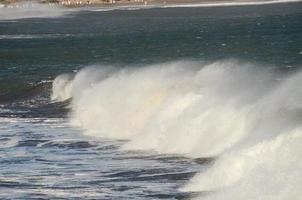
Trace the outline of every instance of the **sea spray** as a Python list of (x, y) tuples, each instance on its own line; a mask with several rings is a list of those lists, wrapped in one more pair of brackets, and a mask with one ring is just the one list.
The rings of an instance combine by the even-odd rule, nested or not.
[[(76, 74), (74, 79), (66, 85), (71, 97), (73, 97), (71, 118), (73, 123), (85, 129), (87, 134), (103, 137), (122, 139), (130, 139), (130, 142), (123, 147), (127, 149), (153, 149), (161, 153), (180, 153), (195, 157), (212, 156), (218, 155), (235, 144), (248, 133), (252, 123), (251, 111), (259, 99), (264, 96), (271, 86), (271, 80), (269, 72), (257, 69), (252, 65), (230, 60), (208, 64), (193, 62), (180, 62), (168, 63), (137, 68), (130, 68), (107, 70), (112, 68), (105, 67), (98, 69), (87, 68)], [(66, 87), (62, 86), (62, 90), (55, 90), (52, 96), (57, 96), (61, 93), (65, 95)], [(54, 82), (54, 88), (62, 81), (60, 75)], [(95, 78), (98, 74), (103, 77), (99, 79)], [(70, 89), (70, 85), (77, 85)]]
[[(53, 97), (67, 90), (72, 101), (71, 122), (85, 129), (85, 134), (106, 138), (125, 139), (129, 140), (121, 149), (140, 150), (152, 149), (160, 153), (183, 154), (190, 157), (218, 157), (214, 165), (206, 172), (196, 176), (181, 190), (188, 191), (221, 191), (207, 197), (223, 199), (224, 195), (238, 199), (279, 199), (273, 193), (275, 180), (271, 181), (267, 188), (267, 194), (262, 193), (258, 185), (266, 180), (262, 175), (272, 167), (270, 175), (280, 177), (292, 177), (299, 174), (298, 169), (301, 164), (295, 157), (285, 160), (292, 153), (297, 153), (297, 142), (301, 139), (299, 131), (301, 115), (301, 104), (302, 92), (300, 88), (302, 73), (280, 77), (275, 73), (256, 65), (232, 60), (225, 60), (208, 64), (195, 62), (180, 62), (166, 63), (138, 68), (132, 67), (119, 69), (110, 67), (86, 68), (75, 75), (71, 81), (67, 75), (64, 82), (60, 76), (54, 81), (54, 87), (60, 88), (53, 91)], [(294, 199), (298, 199), (300, 183), (298, 179), (293, 179), (298, 185), (292, 185), (291, 179), (284, 178), (278, 182), (280, 186), (278, 193), (284, 199), (289, 199), (287, 189)], [(248, 196), (241, 193), (236, 196), (232, 195), (238, 186), (242, 192), (249, 187)], [(293, 169), (295, 174), (291, 174), (289, 169)], [(285, 155), (278, 159), (279, 154)], [(257, 176), (253, 176), (255, 169)]]
[(225, 154), (220, 157), (213, 166), (206, 171), (195, 176), (185, 187), (180, 190), (185, 191), (217, 191), (206, 197), (195, 199), (220, 200), (226, 199), (247, 200), (259, 199), (274, 200), (301, 199), (302, 195), (301, 191), (302, 187), (301, 170), (302, 166), (301, 155), (302, 149), (301, 145), (302, 139), (302, 133), (300, 128), (291, 132), (285, 133), (271, 140), (260, 142), (253, 147)]
[(71, 95), (72, 81), (72, 75), (70, 74), (61, 74), (55, 79), (52, 85), (52, 92), (51, 99), (55, 101), (64, 101), (70, 98), (71, 98), (72, 94)]
[(302, 129), (301, 128), (301, 109), (302, 91), (300, 87), (302, 78), (302, 73), (299, 72), (294, 75), (288, 76), (260, 101), (254, 111), (254, 118), (255, 124), (251, 131), (251, 133), (229, 152), (224, 152), (208, 170), (195, 176), (181, 191), (215, 191), (217, 192), (204, 198), (196, 198), (201, 199), (217, 200), (221, 199), (251, 199), (263, 199), (272, 200), (295, 199), (301, 199), (302, 195), (301, 191), (302, 187), (301, 170), (302, 165), (301, 156)]

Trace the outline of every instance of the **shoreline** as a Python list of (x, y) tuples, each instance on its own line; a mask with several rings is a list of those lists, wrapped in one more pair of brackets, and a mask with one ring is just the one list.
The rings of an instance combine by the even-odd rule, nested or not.
[(276, 4), (289, 3), (302, 2), (302, 0), (213, 0), (215, 1), (207, 0), (191, 0), (187, 1), (181, 0), (134, 0), (130, 1), (126, 0), (121, 0), (117, 1), (113, 0), (49, 0), (31, 1), (31, 2), (20, 0), (0, 0), (0, 7), (6, 7), (8, 8), (23, 7), (19, 5), (25, 4), (36, 3), (47, 4), (53, 6), (58, 6), (68, 8), (94, 7), (103, 8), (129, 8), (144, 7), (148, 8), (157, 7), (164, 7), (162, 8), (169, 7), (210, 7), (233, 6), (240, 6), (259, 5)]

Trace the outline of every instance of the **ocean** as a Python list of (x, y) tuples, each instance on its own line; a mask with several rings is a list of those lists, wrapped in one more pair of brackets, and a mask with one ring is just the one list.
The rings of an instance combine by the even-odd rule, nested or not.
[(257, 199), (274, 200), (302, 200), (302, 145), (302, 70), (302, 2), (260, 5), (200, 7), (166, 7), (102, 9), (95, 7), (80, 9), (64, 9), (55, 7), (39, 6), (30, 9), (30, 15), (24, 8), (0, 8), (0, 199), (148, 199), (253, 200)]

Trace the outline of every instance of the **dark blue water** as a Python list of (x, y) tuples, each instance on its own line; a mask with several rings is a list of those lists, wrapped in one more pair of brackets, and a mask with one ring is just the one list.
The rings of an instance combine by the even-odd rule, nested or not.
[(199, 168), (198, 163), (201, 161), (177, 157), (136, 152), (121, 152), (118, 148), (124, 141), (96, 141), (95, 138), (83, 137), (79, 130), (75, 130), (69, 127), (64, 121), (57, 119), (50, 120), (36, 119), (1, 119), (0, 141), (1, 145), (0, 152), (1, 156), (0, 199), (168, 199), (188, 197), (190, 195), (176, 191), (179, 185), (184, 184), (186, 180), (193, 176), (194, 172)]

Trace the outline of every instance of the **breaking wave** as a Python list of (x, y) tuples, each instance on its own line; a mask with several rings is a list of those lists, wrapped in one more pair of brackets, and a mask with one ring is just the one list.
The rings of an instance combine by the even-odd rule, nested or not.
[(129, 141), (121, 148), (128, 150), (143, 150), (150, 149), (160, 153), (183, 154), (190, 157), (216, 157), (216, 162), (204, 172), (199, 173), (185, 186), (180, 190), (187, 191), (214, 191), (203, 198), (217, 199), (301, 199), (301, 153), (302, 132), (300, 127), (302, 116), (302, 72), (281, 75), (260, 66), (233, 60), (225, 60), (209, 64), (197, 62), (176, 62), (140, 67), (119, 68), (113, 67), (89, 67), (73, 75), (60, 75), (54, 80), (52, 99), (56, 101), (64, 101), (72, 97), (70, 117), (72, 124), (83, 128), (86, 134), (104, 138), (125, 139)]

